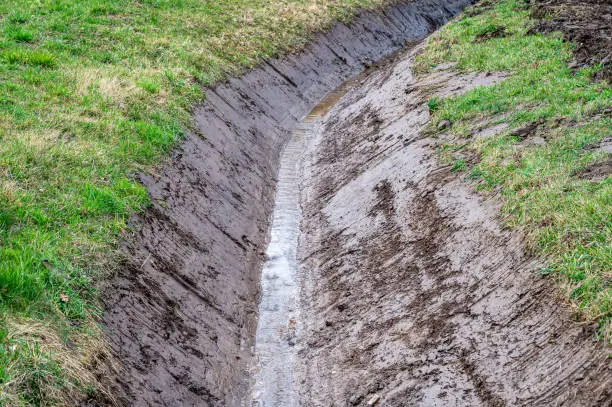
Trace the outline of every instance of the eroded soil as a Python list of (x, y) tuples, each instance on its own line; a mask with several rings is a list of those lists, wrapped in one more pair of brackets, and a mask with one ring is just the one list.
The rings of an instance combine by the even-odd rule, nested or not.
[(422, 38), (470, 4), (471, 0), (417, 0), (398, 2), (386, 10), (361, 13), (350, 26), (338, 23), (328, 33), (320, 35), (300, 53), (286, 55), (266, 62), (256, 69), (209, 90), (205, 102), (194, 108), (194, 128), (164, 166), (141, 176), (142, 183), (147, 187), (152, 205), (145, 213), (132, 221), (134, 233), (124, 247), (127, 262), (104, 291), (104, 324), (111, 347), (122, 366), (122, 373), (115, 377), (121, 404), (131, 406), (240, 406), (249, 396), (250, 368), (256, 330), (260, 275), (267, 241), (278, 173), (280, 152), (299, 123), (324, 96), (371, 64), (401, 48), (406, 42)]
[[(503, 72), (460, 76), (448, 66), (425, 78), (414, 78), (410, 70), (417, 46), (369, 72), (320, 120), (312, 124), (314, 137), (306, 143), (300, 177), (301, 231), (298, 247), (299, 312), (289, 344), (297, 353), (293, 376), (296, 406), (378, 405), (383, 406), (612, 406), (612, 366), (605, 349), (595, 341), (591, 328), (575, 325), (566, 305), (554, 297), (555, 287), (538, 273), (540, 262), (525, 253), (520, 235), (501, 228), (498, 205), (473, 193), (469, 185), (436, 160), (435, 141), (422, 135), (430, 116), (426, 101), (433, 96), (445, 96), (504, 80)], [(466, 0), (420, 0), (362, 16), (350, 27), (339, 24), (298, 55), (284, 56), (208, 92), (206, 102), (195, 110), (196, 129), (163, 168), (141, 177), (154, 203), (148, 212), (134, 220), (134, 237), (124, 248), (129, 260), (106, 292), (104, 321), (113, 350), (123, 364), (123, 376), (117, 378), (125, 405), (148, 406), (242, 405), (248, 397), (257, 314), (259, 284), (282, 147), (300, 121), (323, 96), (356, 73), (411, 41), (422, 37), (471, 2)], [(486, 137), (504, 128), (483, 122), (477, 136)], [(532, 141), (537, 125), (516, 136)]]
[(534, 31), (546, 33), (557, 31), (562, 32), (567, 40), (575, 44), (575, 60), (570, 64), (572, 68), (597, 64), (603, 65), (603, 69), (595, 75), (599, 78), (612, 79), (612, 3), (608, 0), (532, 0), (534, 17), (541, 19), (533, 28)]
[(304, 165), (301, 201), (303, 219), (298, 255), (302, 294), (297, 340), (299, 365), (294, 375), (300, 406), (344, 406), (355, 405), (418, 406), (612, 406), (612, 363), (605, 348), (596, 342), (592, 330), (574, 323), (566, 305), (554, 297), (555, 286), (539, 274), (540, 262), (525, 253), (520, 235), (502, 228), (497, 204), (473, 193), (470, 185), (437, 161), (433, 146), (437, 141), (421, 136), (429, 117), (426, 100), (435, 95), (446, 95), (502, 80), (504, 76), (496, 73), (462, 77), (450, 70), (438, 71), (428, 78), (416, 79), (410, 71), (415, 49), (389, 65), (370, 74), (360, 87), (349, 92), (318, 126), (316, 139), (311, 143)]

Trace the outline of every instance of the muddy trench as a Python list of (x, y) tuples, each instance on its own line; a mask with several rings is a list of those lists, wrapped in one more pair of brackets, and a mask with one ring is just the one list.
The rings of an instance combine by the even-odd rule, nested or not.
[(540, 263), (525, 253), (520, 236), (501, 227), (498, 205), (475, 194), (469, 185), (436, 160), (434, 141), (421, 135), (430, 117), (426, 101), (433, 96), (445, 96), (504, 80), (504, 73), (460, 75), (447, 66), (424, 78), (415, 78), (410, 67), (426, 36), (472, 2), (465, 0), (417, 0), (396, 5), (382, 12), (362, 12), (350, 26), (337, 24), (301, 52), (272, 60), (207, 92), (206, 101), (194, 111), (195, 128), (164, 166), (139, 177), (150, 193), (152, 207), (132, 222), (134, 235), (123, 247), (128, 261), (104, 292), (104, 324), (108, 340), (121, 365), (114, 389), (121, 405), (142, 406), (603, 406), (612, 405), (612, 364), (605, 349), (594, 340), (590, 329), (575, 325), (566, 305), (555, 299), (552, 283), (537, 273)]

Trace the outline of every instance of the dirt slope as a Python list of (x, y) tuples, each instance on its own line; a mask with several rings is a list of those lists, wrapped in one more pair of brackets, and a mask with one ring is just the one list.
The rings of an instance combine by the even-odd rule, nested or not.
[(299, 252), (302, 287), (302, 307), (298, 337), (300, 367), (295, 385), (300, 389), (300, 406), (384, 405), (393, 406), (612, 406), (612, 363), (605, 348), (594, 341), (592, 332), (575, 324), (565, 305), (553, 297), (556, 288), (538, 273), (539, 261), (524, 253), (520, 235), (501, 228), (497, 205), (474, 194), (469, 184), (437, 162), (432, 144), (439, 141), (421, 137), (419, 133), (428, 120), (427, 99), (436, 94), (448, 94), (501, 79), (495, 74), (462, 78), (446, 70), (424, 79), (415, 79), (411, 73), (412, 52), (384, 68), (371, 73), (361, 86), (350, 92), (323, 120), (305, 163), (301, 202), (303, 215)]
[(295, 126), (325, 94), (368, 65), (402, 46), (405, 41), (420, 38), (456, 14), (470, 2), (466, 0), (421, 0), (400, 4), (384, 12), (363, 14), (349, 27), (339, 24), (301, 53), (280, 58), (208, 92), (206, 103), (195, 109), (196, 129), (173, 155), (166, 166), (141, 177), (151, 196), (152, 208), (133, 222), (134, 236), (124, 249), (129, 261), (107, 288), (103, 298), (106, 311), (103, 321), (113, 350), (124, 366), (124, 374), (116, 380), (125, 395), (123, 404), (133, 406), (172, 406), (239, 405), (248, 389), (248, 368), (255, 330), (260, 268), (267, 235), (280, 149)]

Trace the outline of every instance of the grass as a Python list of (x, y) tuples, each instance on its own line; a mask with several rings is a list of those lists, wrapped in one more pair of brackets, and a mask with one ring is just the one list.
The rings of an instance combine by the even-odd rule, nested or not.
[[(494, 86), (475, 89), (463, 95), (444, 100), (429, 101), (433, 116), (431, 132), (437, 133), (436, 126), (442, 119), (451, 121), (452, 127), (443, 131), (455, 136), (454, 146), (467, 145), (461, 153), (479, 157), (476, 164), (467, 166), (465, 161), (450, 154), (452, 146), (443, 146), (441, 153), (457, 171), (462, 171), (485, 193), (498, 193), (503, 202), (503, 216), (508, 227), (524, 231), (530, 249), (548, 262), (541, 272), (555, 277), (560, 283), (566, 301), (574, 307), (577, 318), (587, 323), (597, 322), (599, 337), (612, 344), (612, 176), (592, 180), (580, 175), (587, 166), (610, 159), (610, 155), (594, 147), (605, 137), (610, 135), (611, 124), (612, 90), (609, 84), (591, 80), (598, 67), (586, 67), (573, 72), (566, 65), (572, 58), (572, 45), (564, 42), (560, 34), (542, 35), (527, 32), (533, 23), (524, 1), (501, 0), (483, 9), (482, 13), (468, 13), (444, 28), (430, 40), (423, 54), (416, 60), (419, 72), (426, 72), (442, 62), (457, 62), (456, 69), (463, 71), (511, 71), (509, 79)], [(473, 137), (475, 124), (483, 121), (493, 123), (507, 122), (509, 130), (487, 138)], [(512, 130), (540, 120), (540, 126), (525, 140), (512, 134)], [(528, 143), (535, 136), (545, 139), (544, 143)]]
[(100, 313), (95, 285), (112, 271), (121, 260), (116, 249), (131, 214), (143, 210), (148, 204), (146, 192), (132, 176), (157, 162), (178, 141), (191, 123), (189, 107), (204, 97), (202, 89), (274, 55), (304, 45), (311, 33), (325, 28), (334, 19), (348, 20), (358, 7), (376, 7), (386, 0), (146, 0), (129, 2), (116, 0), (3, 0), (0, 6), (0, 405), (68, 405), (96, 386), (95, 380), (82, 368), (102, 349), (96, 319)]

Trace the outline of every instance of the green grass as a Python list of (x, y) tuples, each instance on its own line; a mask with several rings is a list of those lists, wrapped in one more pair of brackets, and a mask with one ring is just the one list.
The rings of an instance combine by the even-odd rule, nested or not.
[[(530, 249), (548, 262), (542, 273), (556, 277), (569, 304), (574, 306), (578, 318), (586, 322), (596, 321), (599, 325), (599, 333), (608, 343), (612, 342), (612, 179), (590, 180), (578, 174), (588, 165), (611, 158), (591, 147), (610, 134), (612, 119), (608, 109), (612, 106), (612, 89), (607, 83), (590, 80), (598, 67), (584, 68), (572, 73), (566, 64), (571, 59), (572, 45), (563, 41), (561, 35), (529, 35), (528, 30), (533, 24), (524, 2), (516, 0), (500, 0), (481, 14), (461, 17), (436, 34), (417, 61), (417, 69), (423, 73), (443, 62), (456, 62), (460, 71), (506, 71), (512, 74), (507, 80), (494, 86), (478, 88), (458, 97), (430, 102), (433, 118), (431, 132), (436, 133), (435, 125), (446, 118), (454, 124), (449, 131), (455, 136), (455, 145), (467, 145), (464, 150), (479, 157), (479, 162), (469, 167), (445, 153), (454, 149), (448, 146), (440, 152), (453, 166), (453, 171), (466, 171), (467, 178), (477, 182), (477, 188), (485, 192), (498, 192), (503, 202), (503, 214), (508, 226), (524, 231)], [(536, 132), (547, 141), (544, 145), (528, 145), (510, 134), (512, 129), (541, 119), (544, 123)], [(471, 136), (474, 123), (483, 120), (509, 123), (510, 130), (486, 139)], [(483, 34), (495, 32), (499, 27), (504, 27), (502, 36), (482, 39)]]
[[(93, 384), (79, 370), (100, 345), (95, 320), (99, 313), (95, 285), (117, 266), (120, 259), (116, 249), (130, 215), (148, 206), (146, 190), (133, 179), (133, 174), (157, 162), (181, 137), (190, 124), (190, 106), (203, 98), (203, 89), (268, 57), (303, 45), (312, 33), (329, 25), (333, 18), (347, 20), (358, 7), (375, 7), (386, 0), (147, 0), (137, 1), (99, 0), (3, 0), (0, 6), (0, 405), (63, 405)], [(66, 343), (76, 343), (76, 350), (68, 349)]]

